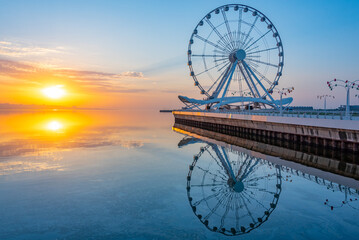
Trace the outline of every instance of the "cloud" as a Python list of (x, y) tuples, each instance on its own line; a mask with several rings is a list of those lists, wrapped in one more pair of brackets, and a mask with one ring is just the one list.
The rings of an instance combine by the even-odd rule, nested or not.
[(13, 57), (14, 57), (36, 56), (60, 53), (64, 53), (64, 48), (62, 47), (48, 48), (40, 47), (28, 44), (16, 42), (2, 41), (0, 41), (0, 55), (4, 56)]
[(139, 89), (133, 82), (134, 79), (145, 79), (145, 78), (142, 72), (138, 72), (128, 71), (120, 73), (112, 73), (97, 71), (93, 71), (50, 67), (45, 65), (15, 61), (0, 59), (0, 75), (14, 78), (21, 81), (33, 84), (37, 81), (41, 84), (40, 80), (33, 80), (36, 79), (42, 79), (37, 76), (44, 76), (61, 79), (78, 85), (84, 88), (94, 89), (96, 90), (108, 92), (125, 92), (129, 93), (146, 91), (146, 89)]
[(138, 78), (143, 78), (144, 76), (142, 72), (136, 72), (130, 71), (128, 72), (123, 72), (122, 75), (124, 76)]

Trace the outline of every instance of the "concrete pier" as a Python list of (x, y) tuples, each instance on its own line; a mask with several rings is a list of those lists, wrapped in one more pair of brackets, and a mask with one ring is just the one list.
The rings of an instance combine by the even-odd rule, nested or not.
[(227, 113), (204, 112), (186, 111), (173, 111), (175, 119), (175, 123), (203, 129), (233, 136), (239, 136), (246, 134), (270, 138), (275, 140), (284, 141), (288, 144), (293, 144), (298, 143), (346, 151), (359, 152), (359, 121), (355, 120), (320, 119), (293, 117), (272, 116), (250, 115)]

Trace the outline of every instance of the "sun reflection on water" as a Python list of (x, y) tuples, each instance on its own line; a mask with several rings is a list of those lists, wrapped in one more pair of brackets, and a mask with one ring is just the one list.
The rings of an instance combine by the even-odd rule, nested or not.
[[(90, 151), (98, 152), (101, 148), (113, 151), (134, 151), (135, 148), (140, 148), (153, 139), (153, 128), (168, 130), (162, 127), (163, 116), (144, 112), (102, 111), (38, 111), (8, 112), (0, 111), (0, 175), (10, 175), (22, 173), (49, 171), (62, 171), (66, 169), (71, 169), (70, 165), (76, 162), (72, 160), (84, 153), (91, 155)], [(145, 117), (146, 121), (142, 121)]]
[(46, 126), (47, 129), (55, 132), (59, 132), (58, 131), (63, 129), (63, 124), (60, 122), (56, 120), (52, 121), (50, 121)]

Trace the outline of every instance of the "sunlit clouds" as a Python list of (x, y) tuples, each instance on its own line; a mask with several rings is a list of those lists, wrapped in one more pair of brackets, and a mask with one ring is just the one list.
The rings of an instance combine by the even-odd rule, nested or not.
[[(0, 103), (4, 103), (8, 102), (26, 104), (52, 104), (54, 100), (58, 100), (57, 103), (67, 106), (82, 105), (87, 102), (86, 107), (93, 107), (88, 103), (96, 102), (96, 106), (107, 107), (107, 101), (111, 102), (115, 102), (118, 98), (117, 94), (126, 93), (135, 93), (146, 92), (150, 90), (148, 86), (145, 86), (147, 80), (142, 72), (127, 71), (118, 73), (112, 73), (100, 71), (83, 70), (57, 67), (34, 63), (15, 61), (0, 59), (0, 82), (3, 88), (7, 88), (4, 94), (0, 98)], [(6, 98), (16, 99), (16, 102), (7, 100)], [(112, 96), (114, 100), (108, 100)]]
[[(144, 79), (144, 76), (142, 72), (134, 72), (128, 71), (120, 73), (112, 73), (96, 71), (79, 70), (75, 69), (59, 68), (54, 67), (52, 68), (37, 64), (25, 63), (0, 59), (0, 75), (14, 78), (18, 80), (22, 80), (24, 82), (32, 82), (34, 81), (40, 84), (45, 83), (52, 79), (55, 79), (72, 82), (74, 84), (79, 84), (83, 87), (93, 88), (97, 88), (104, 91), (109, 90), (121, 92), (122, 91), (127, 92), (129, 89), (125, 87), (131, 85), (127, 81), (134, 79)], [(50, 78), (41, 80), (42, 75)]]
[(16, 57), (37, 56), (42, 56), (50, 54), (61, 53), (63, 53), (64, 49), (63, 47), (48, 48), (44, 47), (35, 46), (31, 44), (7, 41), (0, 41), (0, 55), (5, 56), (12, 57)]

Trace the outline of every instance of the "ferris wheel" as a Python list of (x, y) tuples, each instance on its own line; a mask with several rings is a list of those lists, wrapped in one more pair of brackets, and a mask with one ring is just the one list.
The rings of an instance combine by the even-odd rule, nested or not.
[(230, 236), (248, 233), (261, 225), (266, 221), (277, 206), (281, 191), (282, 180), (280, 167), (265, 160), (253, 157), (245, 153), (232, 151), (229, 149), (214, 144), (208, 143), (205, 147), (201, 147), (200, 152), (195, 156), (187, 177), (187, 191), (188, 199), (194, 213), (198, 218), (209, 230)]
[[(278, 106), (278, 102), (272, 98), (273, 89), (277, 86), (283, 70), (284, 62), (284, 54), (282, 41), (276, 28), (272, 22), (262, 13), (254, 8), (245, 5), (237, 4), (229, 4), (217, 8), (208, 13), (201, 19), (192, 32), (189, 42), (187, 54), (190, 73), (194, 81), (194, 85), (199, 89), (200, 94), (204, 96), (204, 100), (198, 100), (180, 96), (179, 97), (187, 106), (194, 105), (205, 105), (216, 108), (226, 105), (228, 106), (238, 104), (238, 102), (251, 102), (258, 105), (269, 105), (274, 107)], [(289, 98), (284, 103), (289, 103), (293, 100)]]

